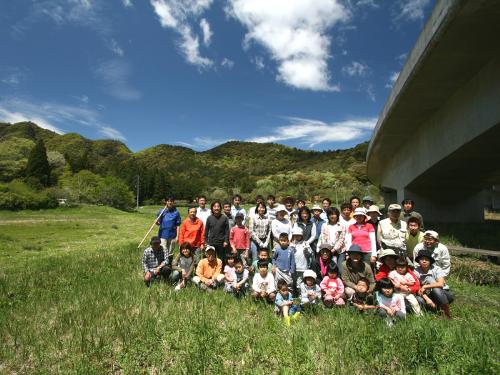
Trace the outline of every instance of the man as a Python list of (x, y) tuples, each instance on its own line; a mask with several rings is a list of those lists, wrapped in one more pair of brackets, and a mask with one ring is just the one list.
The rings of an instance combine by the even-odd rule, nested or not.
[(316, 240), (311, 243), (311, 247), (315, 255), (317, 252), (317, 247), (321, 234), (321, 230), (322, 226), (327, 222), (321, 218), (321, 213), (323, 212), (322, 208), (318, 205), (313, 205), (312, 210), (311, 208), (312, 213), (313, 217), (312, 215), (311, 221), (315, 224), (316, 230), (316, 234), (315, 239)]
[(232, 215), (231, 208), (231, 203), (230, 203), (227, 201), (223, 203), (223, 214), (226, 215), (226, 216), (228, 220), (229, 229), (230, 231), (235, 224), (235, 219)]
[(212, 215), (207, 220), (205, 228), (205, 244), (214, 247), (218, 258), (224, 262), (226, 253), (229, 251), (229, 224), (227, 216), (222, 213), (222, 209), (220, 201), (214, 201), (211, 205), (211, 209)]
[(391, 204), (388, 208), (388, 215), (389, 217), (380, 221), (377, 232), (377, 236), (381, 249), (391, 249), (395, 251), (397, 255), (407, 257), (406, 244), (406, 237), (407, 225), (405, 221), (400, 220), (401, 206), (398, 204)]
[(285, 217), (290, 221), (292, 226), (296, 223), (297, 217), (296, 212), (294, 208), (295, 200), (292, 196), (287, 196), (283, 201), (284, 206), (286, 211)]
[(368, 210), (373, 204), (374, 202), (372, 197), (368, 195), (366, 196), (364, 196), (362, 200), (362, 205), (363, 203), (364, 208)]
[(166, 209), (158, 211), (157, 215), (159, 217), (156, 223), (159, 227), (158, 235), (161, 240), (161, 244), (165, 251), (166, 255), (169, 259), (170, 263), (172, 262), (173, 254), (175, 248), (175, 244), (178, 242), (179, 234), (179, 227), (181, 223), (181, 217), (175, 206), (175, 200), (173, 196), (166, 197)]
[(270, 221), (274, 220), (276, 217), (276, 210), (275, 199), (274, 195), (268, 195), (267, 198), (267, 204), (268, 202), (267, 209), (267, 215)]
[(423, 218), (421, 214), (413, 210), (414, 206), (414, 201), (410, 199), (404, 199), (402, 202), (403, 211), (401, 212), (400, 219), (406, 222), (408, 222), (409, 217), (415, 217), (419, 219), (422, 231), (424, 227)]
[(150, 241), (150, 247), (144, 250), (142, 261), (142, 263), (144, 274), (144, 283), (149, 287), (151, 283), (162, 277), (165, 283), (171, 273), (170, 264), (163, 247), (161, 245), (161, 239), (155, 235)]
[(242, 198), (239, 194), (235, 194), (233, 197), (233, 204), (231, 208), (231, 214), (234, 219), (238, 213), (242, 213), (244, 218), (243, 221), (244, 226), (246, 221), (247, 216), (246, 209), (241, 206)]
[(408, 230), (406, 235), (407, 251), (410, 256), (413, 256), (414, 249), (417, 245), (423, 242), (424, 233), (420, 229), (420, 220), (416, 217), (410, 217), (407, 222), (407, 226)]
[(413, 251), (413, 258), (416, 262), (418, 256), (421, 251), (426, 250), (431, 253), (436, 265), (443, 271), (445, 276), (449, 275), (451, 267), (451, 260), (449, 252), (446, 246), (439, 242), (439, 235), (436, 231), (428, 230), (424, 234), (422, 243), (416, 245)]
[(211, 215), (211, 213), (210, 209), (206, 207), (206, 197), (202, 195), (198, 199), (198, 203), (199, 207), (197, 208), (196, 215), (203, 223), (204, 226), (206, 226), (206, 222), (207, 218)]
[(215, 247), (208, 245), (205, 252), (206, 258), (202, 259), (198, 264), (196, 271), (196, 275), (193, 279), (193, 281), (201, 290), (211, 291), (221, 285), (222, 285), (224, 279), (224, 275), (225, 274), (221, 273), (222, 269), (222, 260), (217, 258)]
[(330, 208), (331, 204), (331, 200), (328, 198), (324, 198), (322, 202), (322, 208), (321, 219), (323, 219), (326, 223), (328, 220), (328, 218), (326, 212), (327, 209)]
[(200, 218), (196, 218), (197, 208), (191, 205), (188, 210), (188, 218), (184, 220), (180, 228), (179, 243), (181, 245), (186, 242), (190, 245), (194, 253), (195, 257), (195, 263), (197, 264), (201, 258), (201, 252), (205, 245), (204, 240), (204, 225)]

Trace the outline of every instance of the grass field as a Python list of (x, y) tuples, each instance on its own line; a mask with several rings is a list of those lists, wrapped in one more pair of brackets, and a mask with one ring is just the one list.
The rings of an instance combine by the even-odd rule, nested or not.
[(500, 373), (500, 291), (498, 286), (479, 286), (460, 281), (453, 275), (449, 281), (457, 297), (452, 309), (455, 319), (451, 322), (433, 315), (418, 319), (412, 316), (390, 329), (379, 319), (359, 315), (347, 310), (319, 311), (316, 315), (303, 316), (295, 326), (287, 328), (274, 316), (271, 308), (248, 300), (237, 301), (219, 291), (208, 295), (190, 287), (178, 294), (161, 284), (147, 290), (141, 280), (140, 260), (143, 252), (135, 247), (154, 218), (156, 208), (146, 208), (137, 213), (124, 213), (104, 206), (40, 211), (0, 212), (0, 373), (43, 374), (51, 373), (116, 374), (216, 374), (220, 373), (285, 374), (410, 374), (496, 374)]

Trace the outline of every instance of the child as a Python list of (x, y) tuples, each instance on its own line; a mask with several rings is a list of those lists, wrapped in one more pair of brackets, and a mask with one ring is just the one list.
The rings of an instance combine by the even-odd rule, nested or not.
[(296, 269), (293, 279), (293, 290), (297, 290), (300, 286), (302, 282), (304, 271), (310, 269), (311, 261), (313, 257), (313, 253), (309, 243), (304, 240), (303, 233), (303, 229), (297, 226), (292, 229), (292, 242), (290, 246), (290, 249), (293, 255)]
[(376, 306), (374, 304), (373, 296), (368, 292), (370, 284), (370, 282), (367, 278), (361, 277), (356, 284), (355, 292), (349, 297), (349, 303), (361, 313), (372, 309), (376, 309)]
[(240, 206), (242, 199), (240, 195), (239, 194), (235, 194), (233, 197), (233, 204), (231, 208), (231, 213), (234, 219), (238, 213), (244, 214), (243, 215), (243, 224), (245, 224), (246, 214), (246, 212), (244, 208)]
[(413, 311), (418, 317), (422, 315), (420, 307), (415, 295), (411, 293), (410, 287), (414, 285), (419, 282), (408, 272), (408, 264), (407, 260), (403, 257), (398, 257), (396, 260), (396, 269), (391, 271), (388, 276), (393, 283), (396, 292), (402, 295), (405, 299), (410, 304)]
[(242, 260), (239, 258), (234, 258), (234, 280), (225, 291), (230, 292), (238, 299), (245, 295), (248, 288), (248, 282), (249, 274), (247, 269), (245, 269)]
[(244, 215), (242, 213), (238, 213), (235, 217), (235, 226), (232, 227), (230, 231), (230, 243), (232, 250), (233, 254), (238, 255), (242, 260), (245, 266), (249, 255), (249, 250), (250, 236), (249, 231), (243, 224)]
[(175, 288), (175, 291), (178, 291), (186, 286), (187, 283), (190, 279), (193, 273), (195, 264), (195, 258), (192, 253), (190, 244), (187, 242), (183, 242), (180, 247), (180, 253), (176, 257), (172, 265), (172, 270), (171, 279), (174, 283), (178, 282)]
[(301, 306), (303, 307), (316, 306), (321, 299), (321, 291), (320, 287), (316, 284), (316, 280), (317, 276), (315, 272), (311, 270), (305, 270), (303, 276), (303, 281), (300, 285), (300, 290)]
[(323, 293), (323, 302), (325, 306), (329, 308), (333, 306), (333, 304), (340, 306), (346, 305), (343, 298), (344, 288), (343, 282), (338, 276), (338, 266), (333, 262), (329, 264), (327, 271), (327, 275), (323, 279), (320, 285), (320, 287)]
[(224, 283), (225, 281), (224, 290), (226, 292), (232, 292), (232, 288), (234, 284), (236, 277), (234, 264), (235, 260), (235, 255), (233, 254), (228, 254), (226, 258), (226, 264), (224, 267)]
[(272, 264), (269, 260), (269, 249), (267, 248), (260, 248), (258, 252), (258, 257), (257, 259), (253, 261), (252, 265), (250, 268), (250, 272), (255, 273), (259, 272), (258, 271), (258, 262), (260, 261), (264, 261), (269, 264), (268, 265), (268, 271), (272, 273)]
[(280, 279), (277, 284), (278, 294), (276, 295), (275, 306), (275, 310), (278, 314), (283, 316), (286, 325), (290, 327), (290, 317), (291, 315), (295, 321), (300, 316), (299, 307), (293, 304), (293, 299), (291, 294), (289, 291), (289, 286), (284, 279)]
[(391, 280), (387, 278), (383, 278), (377, 282), (377, 287), (376, 298), (378, 307), (377, 311), (380, 316), (386, 318), (387, 325), (392, 326), (396, 319), (406, 319), (406, 310), (403, 296), (397, 293), (394, 293), (394, 286)]
[(287, 285), (292, 286), (293, 280), (293, 276), (295, 272), (295, 258), (292, 253), (289, 247), (289, 241), (287, 233), (281, 233), (279, 236), (279, 246), (275, 250), (272, 260), (273, 267), (272, 268), (273, 274), (275, 275), (276, 283), (282, 279), (286, 281)]
[(270, 303), (274, 302), (276, 296), (275, 281), (272, 273), (268, 272), (268, 261), (258, 261), (258, 273), (255, 274), (253, 278), (251, 296), (256, 300), (262, 300), (266, 301)]

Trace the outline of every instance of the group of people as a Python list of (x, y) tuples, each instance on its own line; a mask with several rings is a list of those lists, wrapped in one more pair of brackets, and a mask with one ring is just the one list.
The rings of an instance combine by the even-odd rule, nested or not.
[[(349, 203), (343, 203), (339, 209), (332, 207), (330, 199), (324, 198), (321, 206), (314, 204), (310, 210), (305, 201), (287, 197), (278, 205), (270, 194), (265, 203), (263, 196), (257, 196), (255, 206), (246, 211), (241, 204), (241, 196), (235, 195), (231, 202), (212, 201), (209, 209), (203, 196), (197, 199), (198, 206), (189, 206), (187, 218), (182, 222), (173, 197), (167, 197), (165, 207), (157, 213), (158, 236), (153, 237), (144, 253), (142, 262), (145, 282), (148, 286), (156, 280), (171, 280), (175, 285), (175, 290), (181, 290), (191, 282), (203, 290), (211, 291), (219, 287), (239, 298), (249, 294), (256, 300), (262, 300), (275, 305), (275, 309), (288, 325), (302, 313), (321, 305), (328, 308), (348, 305), (362, 313), (373, 312), (385, 318), (389, 325), (411, 312), (420, 317), (423, 309), (443, 312), (451, 320), (450, 305), (454, 298), (446, 282), (451, 266), (448, 248), (439, 242), (439, 234), (431, 230), (423, 231), (423, 216), (413, 210), (414, 201), (407, 199), (400, 204), (389, 204), (386, 219), (369, 196), (351, 198)], [(174, 249), (178, 242), (180, 252), (174, 257)]]

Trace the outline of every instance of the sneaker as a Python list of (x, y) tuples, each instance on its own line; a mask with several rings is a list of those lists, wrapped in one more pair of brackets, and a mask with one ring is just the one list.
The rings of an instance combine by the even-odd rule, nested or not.
[(180, 291), (182, 289), (181, 284), (178, 284), (174, 289), (174, 291)]
[(295, 312), (292, 317), (294, 320), (298, 320), (300, 316), (300, 312)]
[(285, 316), (284, 319), (285, 325), (288, 327), (292, 326), (291, 325), (290, 316)]

